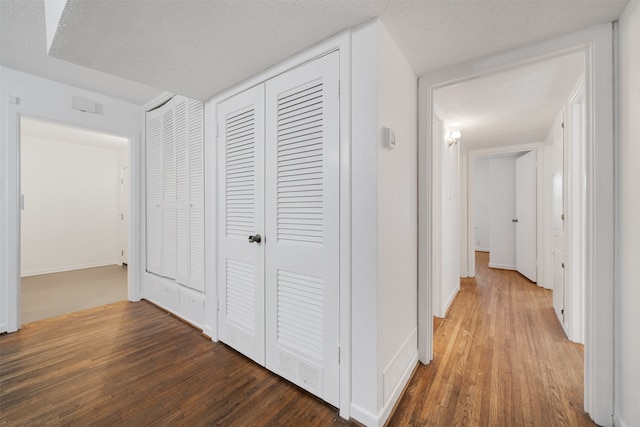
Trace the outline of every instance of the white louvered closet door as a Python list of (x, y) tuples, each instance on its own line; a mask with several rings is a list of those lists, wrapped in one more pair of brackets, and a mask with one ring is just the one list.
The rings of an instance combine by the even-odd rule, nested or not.
[(205, 232), (204, 191), (204, 128), (203, 105), (200, 101), (189, 99), (187, 108), (188, 118), (188, 136), (187, 140), (188, 146), (189, 170), (189, 234), (188, 241), (189, 257), (188, 262), (189, 280), (188, 287), (204, 292), (205, 288), (205, 243), (204, 236)]
[(279, 76), (266, 83), (266, 189), (265, 193), (266, 207), (266, 367), (337, 407), (339, 403), (339, 84), (339, 54), (335, 52)]
[(176, 269), (175, 279), (179, 283), (188, 285), (189, 281), (189, 204), (189, 165), (187, 131), (187, 98), (180, 96), (174, 96), (174, 103), (175, 129), (175, 166), (176, 188)]
[(147, 112), (146, 123), (146, 199), (146, 225), (147, 271), (157, 274), (162, 274), (163, 230), (163, 127), (163, 115), (170, 106), (166, 104), (154, 110)]
[(162, 276), (174, 279), (176, 274), (176, 258), (177, 254), (176, 237), (176, 191), (175, 130), (173, 99), (163, 106), (162, 122), (163, 120), (162, 155), (163, 218), (162, 271)]
[(174, 99), (175, 125), (175, 160), (176, 196), (176, 281), (195, 290), (204, 291), (204, 176), (203, 153), (203, 107), (201, 102), (177, 95)]
[(218, 105), (218, 230), (219, 236), (218, 253), (219, 333), (221, 340), (263, 366), (265, 350), (264, 331), (264, 241), (251, 243), (248, 238), (264, 232), (264, 88), (262, 85), (241, 93)]

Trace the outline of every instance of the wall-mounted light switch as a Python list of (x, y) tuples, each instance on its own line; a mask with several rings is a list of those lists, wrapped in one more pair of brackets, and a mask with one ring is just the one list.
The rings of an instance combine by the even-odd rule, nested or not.
[(383, 127), (383, 145), (387, 148), (391, 150), (396, 148), (396, 139), (395, 132), (389, 128), (385, 127)]

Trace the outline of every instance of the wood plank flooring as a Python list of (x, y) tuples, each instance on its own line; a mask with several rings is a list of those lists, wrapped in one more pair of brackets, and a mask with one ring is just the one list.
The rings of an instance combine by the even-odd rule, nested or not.
[(434, 361), (428, 366), (419, 365), (389, 423), (392, 426), (485, 426), (521, 426), (525, 425), (548, 426), (595, 426), (583, 409), (583, 346), (569, 342), (553, 312), (551, 291), (542, 289), (514, 271), (488, 269), (488, 253), (477, 252), (476, 257), (476, 278), (461, 280), (461, 289), (444, 319), (438, 323), (434, 338)]
[[(346, 426), (355, 424), (339, 418), (337, 410), (255, 364), (223, 344), (209, 342), (194, 329), (147, 302), (133, 303), (121, 302), (28, 324), (18, 333), (0, 336), (0, 424), (16, 425), (171, 426), (219, 425), (242, 426), (263, 425), (282, 426)], [(593, 425), (582, 410), (582, 347), (571, 343), (565, 338), (551, 310), (551, 293), (537, 287), (515, 273), (486, 269), (486, 260), (476, 280), (463, 280), (462, 289), (445, 319), (436, 319), (435, 360), (431, 365), (418, 367), (388, 426), (560, 425)]]
[(134, 303), (120, 302), (63, 316), (31, 323), (15, 334), (0, 336), (0, 424), (17, 425), (139, 426), (187, 425), (349, 425), (347, 421), (340, 419), (336, 410), (250, 361), (225, 345), (207, 340), (195, 329), (146, 302)]

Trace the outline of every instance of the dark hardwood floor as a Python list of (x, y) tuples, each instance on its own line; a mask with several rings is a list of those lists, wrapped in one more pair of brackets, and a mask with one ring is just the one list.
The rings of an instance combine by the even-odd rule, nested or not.
[(267, 371), (221, 343), (214, 343), (202, 337), (198, 331), (147, 302), (133, 303), (121, 302), (25, 325), (18, 333), (0, 336), (0, 424), (17, 425), (140, 426), (181, 425), (185, 426), (208, 425), (259, 426), (266, 425), (351, 425), (338, 416), (337, 410)]
[[(210, 425), (250, 426), (256, 425), (303, 426), (354, 425), (339, 417), (337, 410), (255, 364), (223, 344), (210, 342), (189, 326), (150, 304), (121, 302), (29, 324), (17, 333), (0, 336), (0, 425), (185, 426)], [(461, 289), (445, 320), (436, 319), (435, 360), (431, 365), (418, 367), (388, 425), (399, 426), (499, 425), (504, 426), (537, 425), (593, 425), (582, 409), (582, 346), (570, 343), (565, 337), (551, 309), (551, 293), (539, 288), (514, 272), (487, 269), (480, 253), (478, 277), (474, 280), (463, 280)]]

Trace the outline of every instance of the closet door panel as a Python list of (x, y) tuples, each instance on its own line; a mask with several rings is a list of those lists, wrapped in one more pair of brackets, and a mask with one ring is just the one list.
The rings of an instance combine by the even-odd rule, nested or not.
[(266, 367), (336, 406), (339, 402), (339, 363), (338, 358), (339, 324), (339, 53), (332, 53), (266, 82), (266, 186), (265, 190), (266, 210)]
[(162, 150), (163, 136), (163, 114), (164, 110), (162, 107), (146, 113), (146, 238), (146, 268), (149, 273), (162, 274), (163, 208)]
[(163, 200), (163, 227), (162, 276), (174, 279), (176, 272), (177, 243), (176, 240), (176, 223), (177, 219), (176, 210), (176, 179), (174, 117), (173, 99), (165, 105), (162, 117), (163, 123), (162, 154)]
[(219, 244), (218, 248), (219, 332), (221, 340), (264, 366), (264, 241), (251, 243), (248, 237), (264, 233), (264, 87), (258, 86), (235, 96), (218, 105), (218, 220)]
[(199, 101), (189, 99), (188, 104), (188, 147), (189, 169), (189, 247), (189, 287), (204, 292), (204, 278), (205, 252), (204, 229), (205, 225), (204, 216), (204, 139), (203, 104)]
[(189, 180), (189, 158), (188, 135), (187, 126), (188, 122), (187, 111), (187, 98), (180, 96), (174, 96), (175, 138), (175, 166), (176, 188), (176, 269), (175, 278), (176, 282), (185, 285), (189, 285)]

